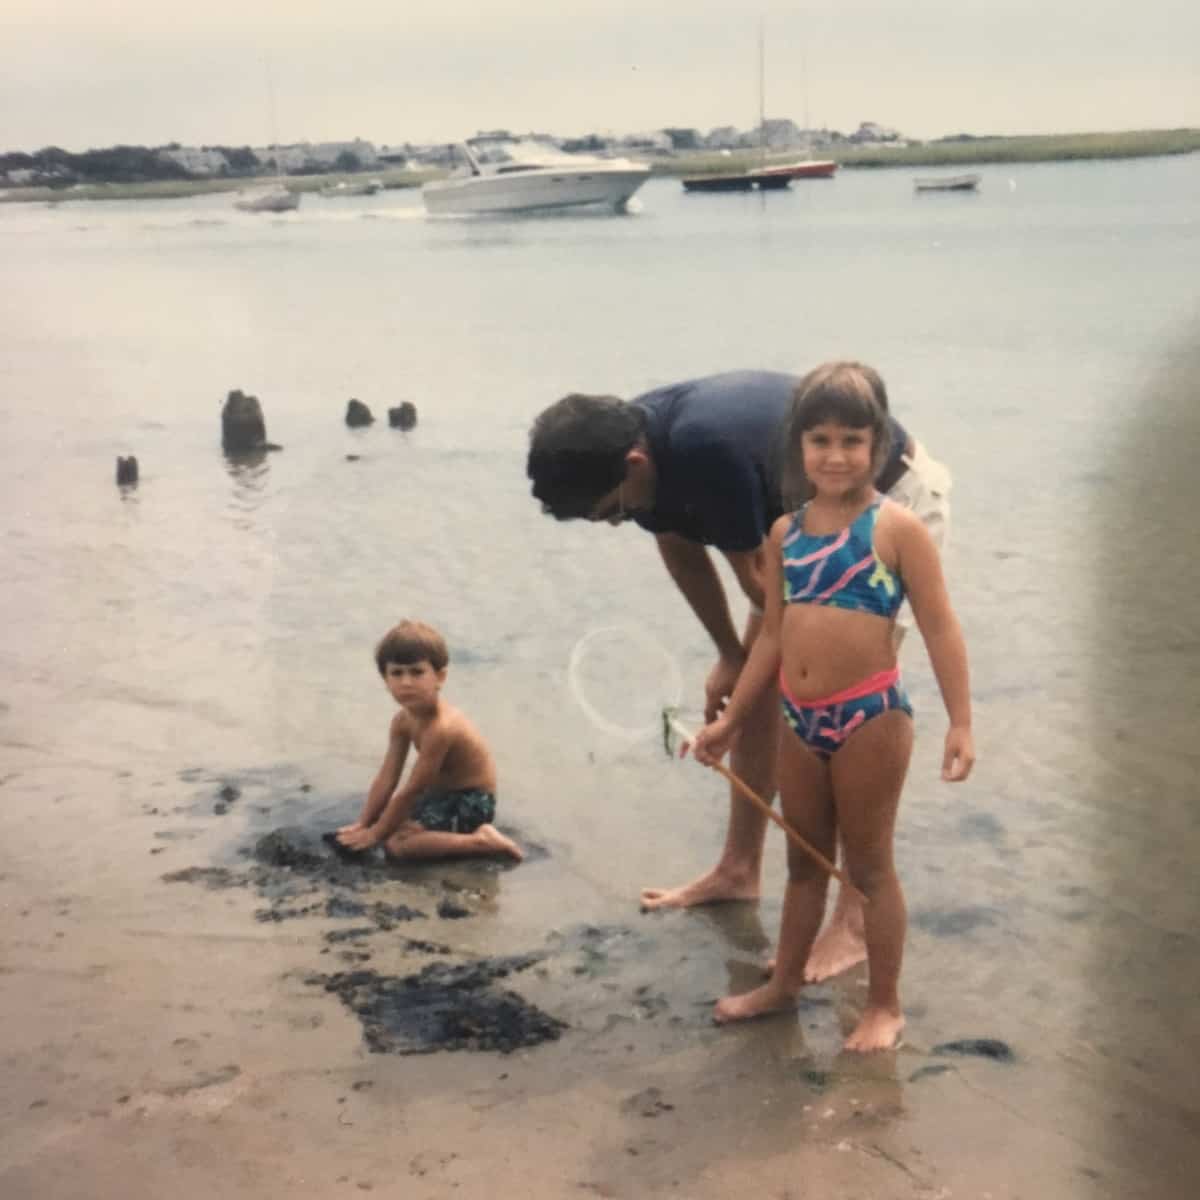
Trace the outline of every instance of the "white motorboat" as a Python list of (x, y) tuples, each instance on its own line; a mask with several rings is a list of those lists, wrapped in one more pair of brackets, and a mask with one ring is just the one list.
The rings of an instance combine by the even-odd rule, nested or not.
[(621, 211), (650, 174), (649, 166), (624, 158), (604, 158), (591, 154), (569, 154), (539, 138), (484, 135), (462, 142), (456, 150), (464, 162), (450, 177), (425, 184), (421, 191), (428, 214), (441, 215), (516, 213), (603, 205)]
[(238, 192), (233, 203), (234, 207), (242, 211), (255, 212), (283, 212), (297, 209), (300, 202), (300, 193), (291, 191), (281, 184), (270, 184), (258, 187), (246, 189)]

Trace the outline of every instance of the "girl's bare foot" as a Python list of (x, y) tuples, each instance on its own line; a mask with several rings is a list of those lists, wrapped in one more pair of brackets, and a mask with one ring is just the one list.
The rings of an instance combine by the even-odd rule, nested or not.
[(749, 1019), (794, 1008), (796, 1003), (796, 994), (785, 990), (774, 982), (769, 982), (754, 990), (740, 995), (724, 997), (715, 1004), (713, 1020), (719, 1024)]
[(728, 901), (756, 901), (760, 898), (757, 882), (736, 879), (715, 869), (687, 885), (672, 889), (644, 888), (640, 895), (641, 910), (648, 911), (663, 908), (681, 908)]
[(903, 1015), (897, 1011), (878, 1007), (868, 1007), (864, 1012), (857, 1026), (844, 1043), (844, 1048), (849, 1051), (867, 1053), (895, 1048), (905, 1024)]
[(493, 849), (497, 852), (505, 854), (518, 861), (523, 861), (524, 853), (516, 843), (504, 835), (492, 825), (485, 824), (477, 827), (476, 834)]

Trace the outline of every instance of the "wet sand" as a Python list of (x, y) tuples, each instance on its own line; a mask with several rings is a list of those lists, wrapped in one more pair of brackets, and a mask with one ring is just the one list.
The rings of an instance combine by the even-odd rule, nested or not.
[[(861, 969), (835, 985), (815, 988), (796, 1014), (719, 1031), (696, 984), (747, 986), (761, 961), (764, 933), (750, 906), (641, 917), (630, 907), (604, 926), (574, 921), (565, 906), (515, 932), (503, 918), (500, 891), (514, 876), (485, 863), (424, 866), (398, 875), (376, 868), (363, 886), (267, 871), (247, 853), (279, 816), (321, 809), (312, 792), (192, 775), (169, 783), (100, 767), (47, 767), (20, 753), (3, 787), (9, 820), (24, 840), (0, 878), (4, 923), (0, 1010), (5, 1035), (0, 1191), (6, 1198), (328, 1196), (373, 1191), (409, 1197), (573, 1196), (726, 1198), (732, 1195), (878, 1197), (1150, 1195), (1099, 1138), (1084, 1142), (1031, 1098), (1021, 1062), (941, 1053), (916, 1043), (866, 1061), (837, 1053), (864, 987)], [(320, 982), (332, 972), (368, 969), (399, 978), (438, 962), (451, 968), (519, 953), (538, 958), (497, 983), (565, 1025), (559, 1038), (508, 1054), (481, 1050), (372, 1054), (359, 1017)], [(102, 792), (119, 791), (129, 814), (100, 843), (62, 838), (63, 829), (86, 827)], [(381, 925), (342, 903), (329, 907), (331, 890), (384, 914)], [(536, 889), (537, 856), (524, 883)]]

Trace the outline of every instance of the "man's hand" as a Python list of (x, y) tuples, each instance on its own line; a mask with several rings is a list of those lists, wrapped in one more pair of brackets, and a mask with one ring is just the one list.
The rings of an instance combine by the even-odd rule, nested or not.
[(705, 682), (705, 721), (708, 725), (717, 719), (733, 691), (745, 662), (745, 655), (742, 654), (735, 658), (727, 655), (722, 655), (711, 670)]
[(360, 851), (370, 849), (378, 844), (382, 840), (375, 831), (375, 827), (366, 828), (361, 826), (348, 826), (338, 831), (337, 839), (340, 844), (350, 849)]

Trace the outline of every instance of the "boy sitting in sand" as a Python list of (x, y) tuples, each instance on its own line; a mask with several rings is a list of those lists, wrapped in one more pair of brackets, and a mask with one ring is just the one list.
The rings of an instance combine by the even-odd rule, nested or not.
[[(491, 825), (495, 810), (496, 774), (493, 758), (481, 735), (464, 714), (439, 697), (447, 674), (448, 654), (444, 639), (436, 630), (418, 621), (404, 620), (386, 634), (375, 650), (376, 664), (389, 692), (401, 709), (391, 720), (387, 753), (372, 784), (358, 822), (337, 830), (337, 841), (347, 849), (361, 851), (382, 844), (387, 855), (401, 860), (504, 854), (521, 861), (522, 849)], [(405, 785), (398, 787), (410, 746), (415, 746), (419, 755)]]

